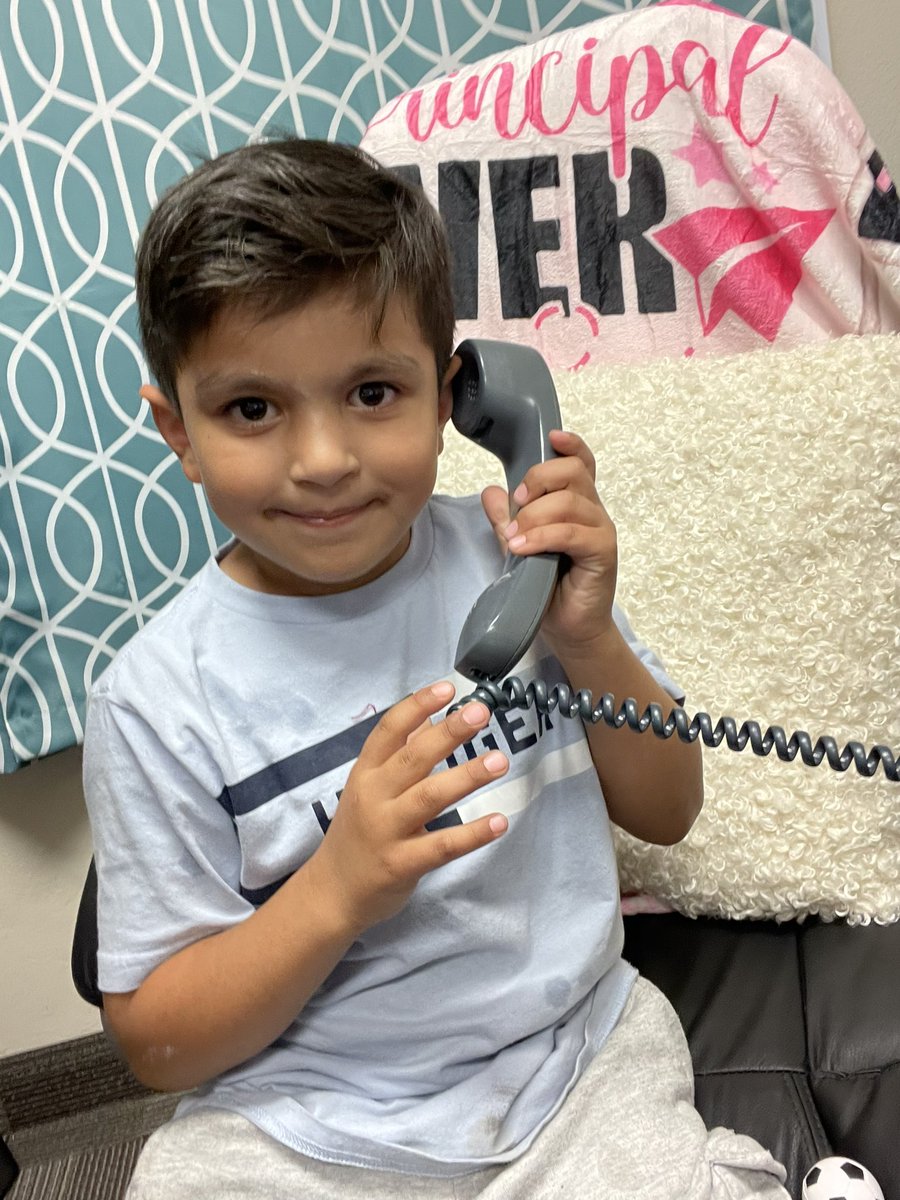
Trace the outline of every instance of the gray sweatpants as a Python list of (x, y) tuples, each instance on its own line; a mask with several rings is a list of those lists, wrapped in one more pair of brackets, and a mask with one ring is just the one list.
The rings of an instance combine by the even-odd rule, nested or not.
[(647, 981), (639, 978), (618, 1025), (558, 1113), (523, 1156), (508, 1165), (495, 1166), (455, 1179), (413, 1176), (322, 1163), (289, 1150), (243, 1118), (223, 1111), (205, 1110), (171, 1122), (150, 1137), (137, 1166), (126, 1200), (427, 1200), (662, 1200), (788, 1200), (782, 1167), (752, 1139), (718, 1127), (709, 1133), (693, 1105), (693, 1075), (688, 1048), (678, 1018), (663, 995)]

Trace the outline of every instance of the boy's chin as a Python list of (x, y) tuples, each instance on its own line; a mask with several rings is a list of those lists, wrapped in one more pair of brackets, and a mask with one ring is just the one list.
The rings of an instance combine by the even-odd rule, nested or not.
[(295, 596), (326, 596), (355, 590), (381, 577), (401, 560), (409, 546), (411, 536), (408, 532), (399, 544), (385, 556), (373, 563), (362, 561), (357, 564), (336, 565), (332, 570), (320, 562), (312, 571), (306, 572), (301, 564), (294, 564), (288, 559), (275, 559), (255, 551), (240, 541), (220, 562), (221, 569), (236, 582), (251, 589), (269, 594)]

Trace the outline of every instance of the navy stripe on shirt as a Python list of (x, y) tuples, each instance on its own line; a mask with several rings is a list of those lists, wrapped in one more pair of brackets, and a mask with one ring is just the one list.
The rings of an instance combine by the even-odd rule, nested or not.
[[(276, 893), (291, 876), (291, 872), (261, 888), (249, 888), (241, 884), (240, 891), (242, 897), (258, 908)], [(457, 809), (453, 809), (440, 815), (425, 825), (426, 830), (433, 831), (462, 824), (462, 819)], [(331, 824), (326, 820), (326, 826), (324, 832), (327, 832), (327, 824)]]
[(309, 782), (356, 758), (369, 734), (384, 713), (378, 712), (322, 741), (261, 769), (245, 779), (225, 787), (217, 800), (233, 819), (250, 813), (285, 792)]

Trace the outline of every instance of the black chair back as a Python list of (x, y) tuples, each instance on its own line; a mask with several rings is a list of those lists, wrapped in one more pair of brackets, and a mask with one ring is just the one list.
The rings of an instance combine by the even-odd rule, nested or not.
[(72, 947), (71, 968), (74, 985), (80, 996), (89, 1003), (99, 1008), (103, 1007), (102, 996), (97, 983), (98, 926), (97, 921), (97, 878), (95, 864), (92, 857), (84, 885), (77, 915)]

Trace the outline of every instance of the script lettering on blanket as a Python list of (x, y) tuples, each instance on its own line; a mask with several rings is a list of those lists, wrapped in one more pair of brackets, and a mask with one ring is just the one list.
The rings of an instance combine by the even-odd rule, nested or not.
[[(605, 122), (610, 140), (614, 178), (622, 179), (627, 171), (629, 126), (652, 117), (672, 92), (693, 93), (708, 117), (724, 118), (747, 148), (757, 146), (768, 132), (778, 107), (778, 95), (767, 88), (762, 69), (788, 49), (791, 38), (780, 39), (769, 52), (758, 44), (772, 31), (754, 24), (744, 31), (732, 51), (730, 61), (720, 62), (700, 40), (678, 42), (667, 62), (659, 48), (649, 44), (639, 47), (629, 56), (620, 54), (607, 61), (597, 38), (587, 37), (574, 68), (558, 50), (541, 55), (523, 75), (512, 60), (497, 61), (481, 74), (469, 71), (449, 77), (435, 89), (418, 88), (402, 96), (394, 107), (386, 109), (373, 125), (388, 119), (403, 105), (407, 130), (414, 141), (425, 143), (438, 131), (458, 130), (481, 121), (487, 111), (497, 134), (504, 140), (563, 134), (579, 116)], [(752, 91), (754, 112), (766, 111), (766, 117), (749, 126), (748, 109)]]
[[(633, 330), (651, 331), (658, 351), (690, 355), (724, 323), (723, 340), (744, 337), (738, 322), (770, 343), (778, 337), (807, 269), (803, 259), (831, 223), (836, 208), (784, 170), (795, 134), (780, 82), (793, 67), (783, 58), (794, 41), (762, 25), (715, 20), (715, 29), (671, 44), (636, 44), (573, 33), (550, 40), (543, 51), (497, 56), (407, 93), (382, 111), (369, 128), (376, 153), (381, 136), (390, 156), (399, 145), (426, 145), (429, 153), (398, 171), (424, 187), (444, 217), (451, 245), (456, 319), (539, 345), (553, 366), (578, 368), (597, 356), (634, 353)], [(882, 169), (859, 229), (862, 236), (893, 236), (891, 180)]]

